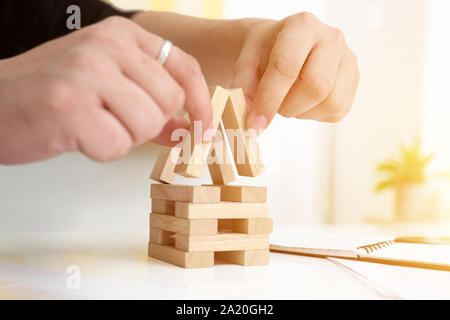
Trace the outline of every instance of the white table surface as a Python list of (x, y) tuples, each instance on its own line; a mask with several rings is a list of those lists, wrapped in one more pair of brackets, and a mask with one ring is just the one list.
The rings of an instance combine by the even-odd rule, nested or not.
[[(209, 269), (184, 269), (147, 257), (145, 237), (130, 238), (129, 236), (101, 237), (93, 234), (13, 234), (0, 236), (0, 299), (20, 298), (33, 299), (71, 298), (104, 299), (116, 298), (131, 299), (378, 299), (386, 298), (371, 287), (327, 259), (288, 255), (272, 253), (269, 267), (245, 267), (221, 264)], [(69, 290), (66, 284), (69, 276), (66, 272), (69, 265), (78, 265), (81, 271), (81, 288), (77, 290)]]

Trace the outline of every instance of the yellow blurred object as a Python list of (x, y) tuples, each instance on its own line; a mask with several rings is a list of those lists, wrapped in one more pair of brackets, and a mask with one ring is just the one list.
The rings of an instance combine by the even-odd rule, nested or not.
[(160, 11), (164, 11), (175, 12), (175, 0), (150, 0), (149, 2), (149, 6), (151, 10)]
[(426, 173), (426, 169), (433, 157), (433, 154), (422, 155), (420, 139), (417, 139), (414, 145), (410, 148), (401, 145), (401, 151), (399, 159), (393, 158), (389, 159), (381, 163), (377, 166), (377, 172), (386, 173), (386, 178), (378, 183), (376, 186), (376, 191), (380, 192), (390, 188), (396, 188), (408, 185), (423, 184), (429, 179)]
[(173, 12), (211, 19), (219, 19), (223, 18), (223, 12), (224, 0), (103, 0), (125, 10), (149, 10)]

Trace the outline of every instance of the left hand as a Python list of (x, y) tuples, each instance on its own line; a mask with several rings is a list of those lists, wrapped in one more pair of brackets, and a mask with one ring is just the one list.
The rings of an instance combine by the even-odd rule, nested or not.
[(347, 46), (343, 35), (341, 31), (326, 25), (321, 22), (312, 14), (304, 12), (286, 18), (280, 21), (264, 20), (255, 20), (249, 24), (247, 34), (236, 64), (232, 83), (232, 87), (244, 89), (250, 108), (247, 120), (248, 126), (257, 130), (265, 129), (277, 113), (287, 118), (310, 119), (327, 122), (336, 122), (342, 119), (349, 111), (353, 102), (359, 81), (359, 72), (356, 58), (354, 54)]

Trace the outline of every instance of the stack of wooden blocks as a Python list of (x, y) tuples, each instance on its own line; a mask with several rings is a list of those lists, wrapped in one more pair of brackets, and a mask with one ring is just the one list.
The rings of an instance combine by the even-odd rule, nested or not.
[[(269, 261), (269, 236), (273, 228), (273, 220), (268, 217), (269, 212), (265, 187), (227, 185), (236, 179), (231, 161), (228, 161), (225, 139), (216, 137), (215, 143), (191, 143), (191, 159), (201, 158), (201, 161), (176, 164), (174, 160), (181, 155), (181, 147), (165, 148), (159, 156), (151, 175), (152, 179), (162, 183), (151, 185), (152, 211), (150, 215), (150, 239), (148, 249), (149, 256), (186, 268), (202, 268), (214, 266), (215, 259), (246, 266), (268, 265)], [(238, 140), (232, 150), (238, 175), (254, 177), (264, 172), (264, 166), (259, 154), (259, 149), (251, 146), (252, 141), (245, 135), (246, 129), (245, 123), (247, 110), (242, 90), (233, 90), (229, 91), (219, 87), (210, 88), (212, 99), (214, 129), (221, 132), (220, 121), (222, 119), (224, 128), (234, 130), (239, 133), (227, 138)], [(199, 177), (207, 161), (213, 185), (172, 185), (175, 173), (188, 177)], [(227, 160), (223, 163), (208, 162), (208, 158), (219, 148)], [(243, 143), (245, 163), (239, 162), (237, 148), (238, 143)]]

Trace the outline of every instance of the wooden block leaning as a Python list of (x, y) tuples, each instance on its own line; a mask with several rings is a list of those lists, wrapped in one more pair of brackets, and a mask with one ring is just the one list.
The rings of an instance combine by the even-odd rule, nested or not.
[(173, 182), (175, 174), (174, 172), (176, 164), (176, 161), (179, 157), (181, 149), (180, 147), (163, 147), (159, 154), (150, 176), (150, 178), (156, 181), (163, 183), (167, 183), (171, 184)]
[[(190, 130), (190, 139), (188, 139), (183, 143), (190, 143), (190, 154), (186, 155), (184, 151), (182, 157), (183, 161), (174, 168), (176, 173), (186, 177), (200, 177), (207, 160), (212, 144), (212, 142), (203, 143), (202, 137), (198, 137), (195, 139), (197, 135), (194, 134), (195, 124), (192, 122)], [(229, 95), (229, 91), (216, 85), (216, 87), (210, 88), (213, 116), (212, 123), (214, 132), (216, 131), (219, 125)], [(182, 150), (186, 150), (184, 145)]]
[(224, 185), (228, 184), (232, 182), (236, 179), (234, 172), (233, 164), (231, 160), (228, 155), (228, 151), (223, 132), (219, 125), (220, 130), (217, 131), (216, 136), (214, 143), (213, 148), (208, 159), (208, 167), (211, 178), (214, 185)]
[(233, 153), (237, 171), (240, 176), (256, 177), (263, 173), (265, 169), (256, 139), (257, 135), (255, 131), (253, 135), (248, 129), (246, 124), (248, 111), (243, 90), (241, 89), (232, 89), (230, 92), (230, 97), (226, 105), (222, 118), (223, 123), (226, 130), (226, 134)]
[(212, 235), (217, 234), (218, 230), (218, 219), (211, 219), (191, 220), (183, 219), (168, 215), (163, 215), (154, 213), (150, 213), (150, 227), (156, 228), (176, 233), (191, 235)]
[(245, 266), (260, 266), (269, 264), (270, 252), (266, 248), (262, 250), (253, 250), (233, 251), (215, 252), (215, 258), (231, 263), (240, 265)]
[(209, 203), (201, 203), (175, 202), (175, 216), (186, 219), (234, 219), (245, 218), (268, 217), (269, 207), (267, 203), (241, 203), (231, 202)]
[(209, 268), (214, 266), (214, 252), (185, 252), (177, 249), (171, 246), (149, 243), (148, 248), (148, 256), (173, 264), (186, 268)]
[(235, 233), (224, 233), (226, 234), (221, 234), (205, 236), (191, 236), (180, 234), (175, 234), (175, 248), (185, 251), (191, 252), (192, 251), (227, 251), (244, 250), (265, 249), (269, 249), (269, 234), (263, 234), (251, 235)]
[(173, 185), (155, 184), (151, 184), (151, 195), (152, 199), (158, 199), (174, 201), (182, 201), (196, 203), (216, 203), (220, 201), (220, 188), (213, 186), (209, 187), (203, 186)]

